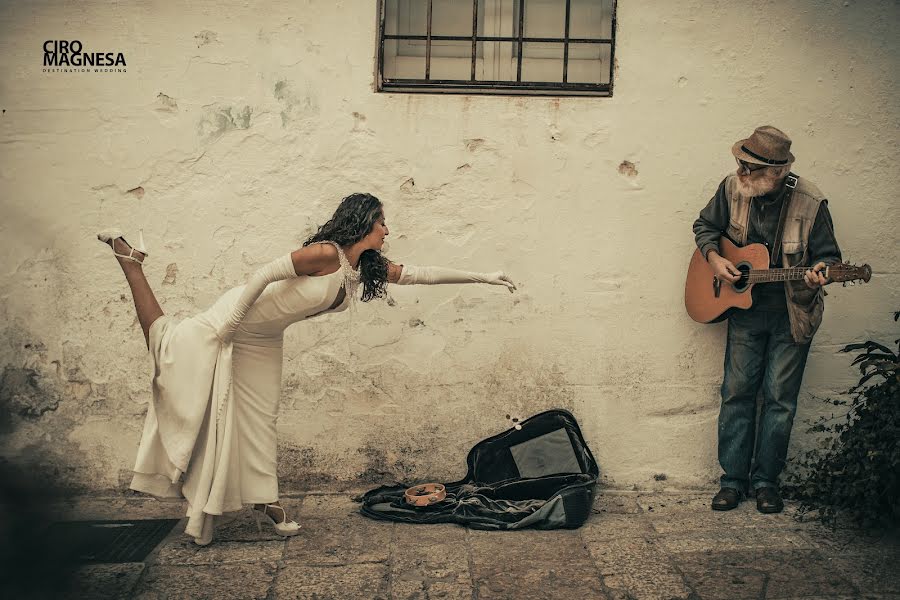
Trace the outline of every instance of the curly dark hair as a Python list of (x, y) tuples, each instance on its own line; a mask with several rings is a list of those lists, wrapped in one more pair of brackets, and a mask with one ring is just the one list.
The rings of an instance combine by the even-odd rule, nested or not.
[[(381, 218), (383, 213), (381, 200), (368, 193), (353, 193), (343, 199), (330, 220), (320, 227), (317, 232), (304, 242), (303, 247), (321, 241), (332, 241), (343, 247), (356, 243), (370, 233), (375, 223)], [(359, 261), (360, 278), (363, 285), (362, 301), (367, 302), (373, 299), (385, 297), (388, 272), (388, 260), (378, 251), (370, 249), (363, 252)]]

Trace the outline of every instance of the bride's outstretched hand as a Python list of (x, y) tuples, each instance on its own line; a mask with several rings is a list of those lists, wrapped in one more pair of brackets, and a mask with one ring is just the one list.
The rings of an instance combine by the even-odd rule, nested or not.
[(494, 285), (501, 285), (506, 286), (510, 293), (514, 292), (517, 289), (514, 283), (505, 272), (501, 271), (487, 273), (487, 283)]

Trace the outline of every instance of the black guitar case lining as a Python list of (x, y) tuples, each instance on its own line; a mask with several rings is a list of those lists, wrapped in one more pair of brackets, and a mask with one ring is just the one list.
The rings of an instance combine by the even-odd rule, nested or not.
[(566, 410), (556, 409), (538, 414), (522, 422), (521, 429), (513, 428), (479, 442), (469, 452), (467, 458), (468, 472), (463, 480), (444, 484), (448, 495), (444, 501), (425, 507), (415, 507), (405, 502), (404, 491), (416, 483), (380, 487), (363, 494), (361, 513), (371, 518), (412, 523), (456, 523), (478, 529), (517, 529), (530, 527), (539, 529), (576, 528), (581, 526), (590, 515), (599, 468), (582, 435), (574, 416)]

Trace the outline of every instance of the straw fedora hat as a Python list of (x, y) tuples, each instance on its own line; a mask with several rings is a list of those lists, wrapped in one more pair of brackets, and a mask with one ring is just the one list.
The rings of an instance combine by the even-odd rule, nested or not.
[(750, 163), (774, 166), (784, 165), (795, 162), (794, 155), (790, 152), (791, 140), (784, 132), (772, 126), (762, 126), (755, 129), (750, 137), (736, 142), (732, 148), (732, 153), (736, 158)]

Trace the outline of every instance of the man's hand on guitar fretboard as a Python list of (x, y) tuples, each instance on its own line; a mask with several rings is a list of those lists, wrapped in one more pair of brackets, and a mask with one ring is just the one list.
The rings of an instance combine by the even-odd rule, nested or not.
[(828, 282), (822, 272), (826, 267), (825, 262), (819, 262), (811, 269), (806, 271), (804, 277), (804, 281), (807, 287), (811, 289), (816, 289), (827, 284)]

